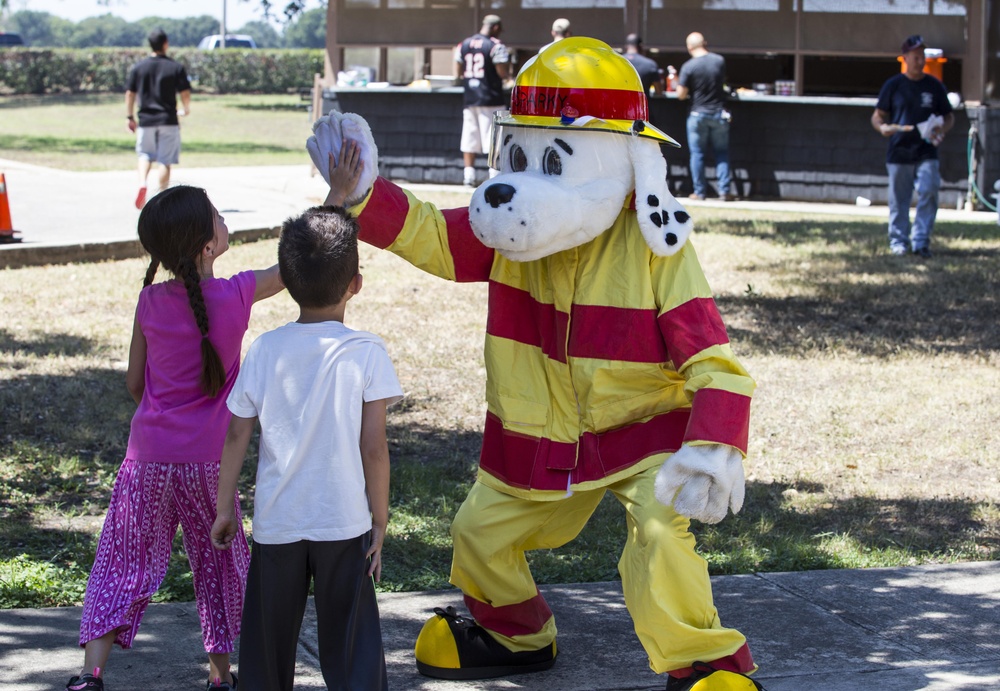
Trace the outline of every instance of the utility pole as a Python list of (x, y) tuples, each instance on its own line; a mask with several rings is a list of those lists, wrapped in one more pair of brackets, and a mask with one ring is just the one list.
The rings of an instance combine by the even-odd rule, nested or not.
[(224, 49), (226, 46), (227, 22), (226, 13), (226, 0), (222, 0), (222, 9), (221, 22), (220, 29), (221, 41), (220, 47)]

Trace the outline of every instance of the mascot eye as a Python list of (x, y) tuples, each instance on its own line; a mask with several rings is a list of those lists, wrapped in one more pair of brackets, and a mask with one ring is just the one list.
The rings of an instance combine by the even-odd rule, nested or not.
[(561, 158), (559, 154), (555, 149), (548, 147), (545, 151), (543, 158), (543, 172), (548, 175), (552, 175), (556, 176), (561, 175), (562, 169)]
[(526, 170), (528, 164), (526, 155), (524, 151), (520, 146), (515, 144), (511, 147), (510, 154), (510, 161), (512, 172), (520, 172)]

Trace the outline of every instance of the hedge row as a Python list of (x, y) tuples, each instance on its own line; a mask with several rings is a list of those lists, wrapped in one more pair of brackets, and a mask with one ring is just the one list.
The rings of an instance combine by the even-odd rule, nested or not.
[[(0, 94), (39, 94), (61, 92), (123, 92), (129, 68), (150, 53), (140, 49), (102, 48), (84, 49), (6, 48), (0, 51)], [(174, 49), (168, 54), (185, 66), (195, 91), (222, 93), (283, 93), (312, 87), (314, 74), (324, 71), (324, 51), (315, 49), (257, 50), (231, 49), (207, 51), (193, 49)]]

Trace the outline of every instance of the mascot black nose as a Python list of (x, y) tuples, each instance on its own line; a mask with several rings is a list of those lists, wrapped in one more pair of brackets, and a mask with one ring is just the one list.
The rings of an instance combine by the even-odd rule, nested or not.
[(494, 208), (498, 208), (502, 204), (510, 202), (515, 194), (516, 191), (514, 187), (508, 184), (499, 183), (488, 186), (484, 193), (485, 200)]

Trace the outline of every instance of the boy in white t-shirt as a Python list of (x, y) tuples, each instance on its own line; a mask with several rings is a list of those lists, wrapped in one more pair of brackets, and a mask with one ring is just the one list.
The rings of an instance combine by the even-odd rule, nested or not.
[(358, 224), (342, 207), (314, 207), (283, 225), (278, 251), (281, 280), (301, 309), (298, 320), (261, 335), (251, 346), (226, 404), (233, 413), (222, 456), (216, 519), (210, 534), (215, 547), (226, 550), (238, 532), (232, 498), (257, 418), (261, 424), (252, 535), (253, 540), (240, 643), (240, 691), (292, 691), (297, 642), (310, 582), (314, 579), (320, 665), (328, 688), (380, 691), (388, 687), (374, 582), (380, 580), (382, 547), (388, 519), (389, 457), (386, 436), (386, 408), (403, 395), (383, 341), (372, 334), (344, 326), (345, 305), (362, 287), (357, 244)]

